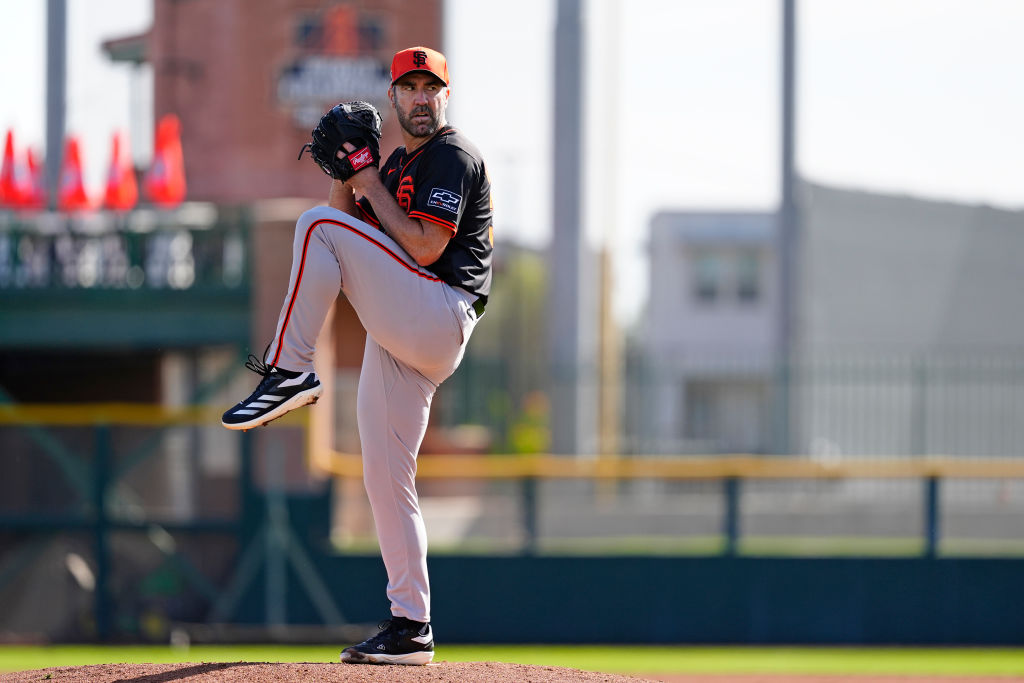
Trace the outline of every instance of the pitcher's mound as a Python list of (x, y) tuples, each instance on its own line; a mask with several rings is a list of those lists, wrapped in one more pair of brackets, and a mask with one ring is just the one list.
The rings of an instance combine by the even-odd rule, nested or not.
[(260, 663), (254, 662), (159, 664), (109, 664), (74, 667), (59, 667), (18, 672), (0, 675), (1, 683), (36, 683), (43, 681), (70, 683), (176, 683), (262, 683), (319, 682), (369, 683), (373, 682), (406, 683), (537, 683), (582, 682), (635, 683), (646, 679), (565, 668), (490, 662), (452, 663), (444, 661), (425, 666), (400, 666), (354, 665), (335, 663)]

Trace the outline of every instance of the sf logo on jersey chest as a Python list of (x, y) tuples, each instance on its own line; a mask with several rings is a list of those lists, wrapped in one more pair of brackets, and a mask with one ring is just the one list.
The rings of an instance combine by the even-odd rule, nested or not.
[(413, 196), (415, 191), (413, 183), (412, 177), (407, 175), (401, 178), (396, 194), (396, 198), (399, 204), (407, 213), (411, 209)]

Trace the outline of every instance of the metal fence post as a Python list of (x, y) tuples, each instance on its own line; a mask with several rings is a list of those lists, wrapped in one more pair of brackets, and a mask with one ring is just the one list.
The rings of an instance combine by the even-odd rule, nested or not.
[(252, 538), (258, 525), (257, 517), (259, 513), (253, 477), (254, 435), (247, 431), (239, 433), (239, 512), (240, 545), (245, 545), (244, 539)]
[(725, 512), (723, 523), (723, 531), (725, 538), (724, 553), (729, 556), (735, 556), (738, 552), (740, 527), (739, 518), (740, 477), (730, 476), (723, 480)]
[(536, 555), (538, 548), (538, 522), (537, 479), (533, 476), (525, 476), (522, 480), (523, 522), (524, 538), (522, 552), (526, 555)]
[(927, 431), (928, 393), (928, 370), (924, 359), (917, 359), (914, 363), (912, 369), (912, 395), (910, 428), (911, 432), (911, 452), (916, 455), (923, 455), (927, 453), (928, 445)]
[(939, 508), (939, 476), (931, 475), (925, 479), (925, 555), (930, 558), (937, 558), (940, 533)]
[(109, 479), (110, 441), (110, 433), (108, 425), (100, 424), (95, 427), (95, 449), (93, 475), (94, 539), (94, 549), (96, 568), (96, 575), (94, 601), (96, 636), (99, 641), (107, 641), (110, 636), (110, 608), (109, 591), (110, 577), (109, 536), (110, 524), (106, 507), (106, 493)]

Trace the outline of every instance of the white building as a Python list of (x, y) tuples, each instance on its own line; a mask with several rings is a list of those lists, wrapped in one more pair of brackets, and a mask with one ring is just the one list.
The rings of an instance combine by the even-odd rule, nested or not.
[(1024, 214), (985, 207), (878, 195), (806, 185), (801, 188), (795, 350), (791, 373), (779, 375), (775, 342), (778, 307), (775, 214), (690, 212), (660, 213), (653, 219), (651, 235), (651, 295), (641, 342), (646, 360), (634, 388), (638, 450), (666, 452), (772, 452), (779, 380), (788, 376), (794, 451), (863, 454), (1015, 454), (1024, 442)]

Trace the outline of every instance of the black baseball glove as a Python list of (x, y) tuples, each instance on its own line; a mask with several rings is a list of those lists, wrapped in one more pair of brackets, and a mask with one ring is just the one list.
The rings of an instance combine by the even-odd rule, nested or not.
[[(382, 123), (381, 116), (373, 105), (367, 102), (358, 101), (337, 104), (324, 115), (312, 133), (312, 142), (305, 145), (300, 149), (299, 160), (308, 147), (314, 160), (326, 174), (337, 180), (346, 181), (360, 170), (369, 166), (377, 167), (380, 159), (379, 144)], [(356, 148), (351, 152), (344, 151), (343, 146), (347, 141)], [(339, 149), (343, 154), (338, 156)]]

